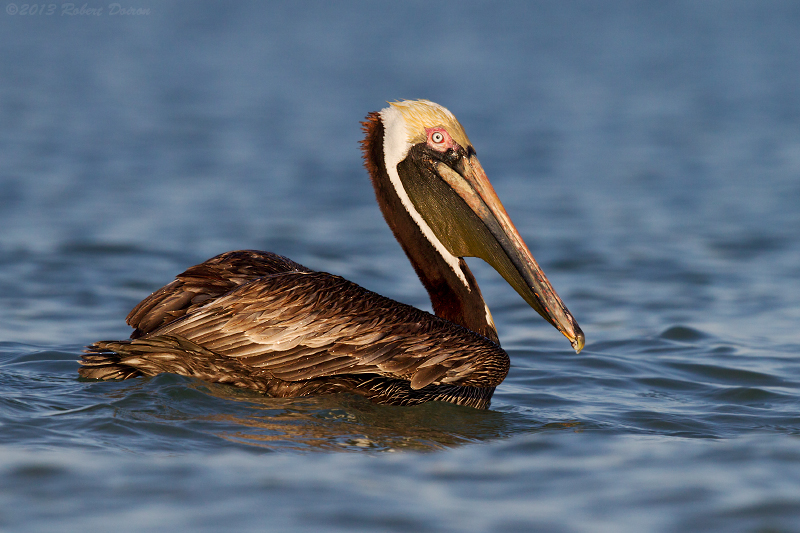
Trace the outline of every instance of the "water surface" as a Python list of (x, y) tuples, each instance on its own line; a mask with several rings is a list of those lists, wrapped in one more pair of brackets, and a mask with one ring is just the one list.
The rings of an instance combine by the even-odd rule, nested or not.
[[(796, 69), (800, 10), (793, 3), (557, 3), (342, 5), (319, 2), (280, 5), (208, 3), (141, 4), (152, 12), (141, 16), (28, 16), (0, 13), (0, 530), (238, 530), (497, 531), (794, 531), (800, 528), (800, 70)], [(335, 273), (397, 300), (429, 309), (426, 295), (378, 211), (358, 149), (361, 118), (397, 98), (429, 98), (457, 114), (517, 228), (587, 335), (587, 347), (579, 356), (494, 271), (470, 259), (513, 365), (487, 412), (438, 403), (409, 408), (378, 406), (350, 395), (282, 400), (173, 375), (111, 383), (78, 381), (76, 359), (87, 342), (128, 337), (124, 317), (133, 305), (187, 267), (223, 251), (250, 247), (278, 252), (317, 270)]]

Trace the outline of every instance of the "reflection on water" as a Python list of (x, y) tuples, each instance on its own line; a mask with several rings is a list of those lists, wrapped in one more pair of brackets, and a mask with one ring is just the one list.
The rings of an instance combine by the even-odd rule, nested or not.
[[(547, 407), (547, 402), (536, 397), (528, 408), (515, 404), (512, 384), (497, 409), (480, 410), (443, 403), (432, 403), (411, 407), (376, 405), (359, 396), (344, 394), (298, 398), (269, 398), (252, 391), (168, 374), (115, 382), (97, 382), (79, 379), (76, 373), (78, 352), (30, 351), (29, 346), (4, 343), (0, 352), (0, 384), (6, 392), (0, 401), (5, 407), (0, 424), (6, 424), (5, 436), (0, 442), (18, 442), (22, 439), (32, 444), (48, 446), (58, 444), (62, 430), (72, 427), (72, 442), (79, 445), (106, 446), (113, 442), (125, 448), (134, 443), (145, 448), (172, 449), (175, 439), (192, 439), (200, 449), (224, 446), (217, 438), (243, 446), (275, 451), (431, 451), (496, 440), (515, 435), (565, 429), (580, 430), (596, 426), (574, 420), (538, 419), (535, 406)], [(45, 432), (12, 435), (8, 430), (21, 415)], [(523, 369), (511, 383), (525, 381), (527, 373)]]
[[(269, 398), (254, 392), (224, 385), (205, 383), (176, 376), (158, 376), (155, 384), (136, 384), (107, 395), (115, 409), (115, 417), (135, 417), (137, 421), (168, 425), (174, 424), (199, 428), (211, 435), (240, 444), (271, 450), (320, 451), (433, 451), (471, 443), (486, 442), (514, 434), (572, 427), (574, 423), (534, 423), (515, 413), (479, 410), (447, 404), (432, 403), (408, 408), (376, 405), (358, 396), (343, 394), (302, 398)], [(150, 397), (149, 404), (162, 404), (158, 410), (142, 409), (139, 396), (145, 389), (168, 398), (165, 404)]]
[[(320, 450), (332, 451), (366, 449), (373, 451), (395, 451), (404, 450), (429, 451), (498, 438), (511, 429), (501, 413), (490, 413), (485, 417), (476, 414), (477, 410), (468, 408), (452, 409), (442, 406), (422, 406), (418, 409), (407, 409), (375, 405), (359, 397), (318, 397), (288, 402), (277, 402), (273, 399), (251, 398), (247, 400), (250, 404), (247, 414), (210, 414), (207, 420), (233, 425), (239, 429), (220, 431), (217, 435), (223, 438), (269, 449)], [(214, 397), (227, 400), (235, 399), (236, 394), (213, 387), (210, 392)]]

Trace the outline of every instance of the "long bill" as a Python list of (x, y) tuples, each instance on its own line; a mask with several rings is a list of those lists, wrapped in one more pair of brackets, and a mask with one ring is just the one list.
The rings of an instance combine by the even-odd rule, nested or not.
[(419, 207), (422, 215), (449, 251), (459, 257), (469, 256), (481, 258), (497, 270), (525, 301), (569, 340), (573, 348), (579, 353), (584, 346), (585, 336), (576, 321), (555, 291), (516, 229), (489, 181), (476, 156), (465, 158), (455, 169), (443, 163), (436, 163), (435, 170), (444, 186), (457, 194), (444, 190), (434, 191), (428, 190)]

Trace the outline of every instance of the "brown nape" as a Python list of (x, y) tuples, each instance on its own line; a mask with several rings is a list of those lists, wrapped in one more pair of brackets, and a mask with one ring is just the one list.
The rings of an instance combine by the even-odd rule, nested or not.
[(378, 112), (372, 112), (362, 124), (366, 139), (361, 142), (365, 166), (370, 176), (381, 211), (387, 223), (409, 259), (431, 300), (434, 312), (437, 316), (465, 327), (488, 338), (499, 345), (499, 339), (494, 325), (488, 320), (485, 302), (475, 279), (464, 260), (460, 258), (459, 265), (467, 281), (467, 286), (463, 282), (425, 236), (407, 211), (390, 181), (385, 165), (383, 148), (384, 128)]

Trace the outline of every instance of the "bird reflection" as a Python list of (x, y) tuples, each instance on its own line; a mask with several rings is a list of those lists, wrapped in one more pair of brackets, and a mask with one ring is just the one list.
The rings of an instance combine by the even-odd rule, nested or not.
[(502, 438), (512, 432), (515, 415), (494, 411), (484, 411), (443, 403), (434, 403), (411, 407), (380, 406), (356, 395), (335, 395), (298, 398), (270, 398), (228, 386), (197, 382), (192, 385), (220, 400), (246, 402), (246, 411), (237, 408), (236, 413), (219, 413), (203, 416), (203, 420), (236, 427), (215, 432), (216, 436), (237, 443), (278, 450), (362, 451), (366, 449), (374, 451), (398, 451), (402, 450), (431, 451)]
[(274, 398), (234, 386), (210, 383), (172, 374), (162, 374), (148, 379), (117, 382), (117, 388), (98, 387), (94, 389), (105, 399), (89, 408), (98, 412), (113, 408), (114, 427), (125, 426), (156, 442), (168, 433), (186, 438), (188, 430), (196, 439), (199, 432), (237, 445), (275, 451), (336, 451), (377, 452), (410, 451), (426, 452), (453, 448), (468, 444), (487, 442), (527, 433), (567, 429), (580, 430), (583, 424), (572, 421), (538, 423), (532, 420), (531, 413), (520, 408), (483, 410), (441, 402), (433, 402), (411, 407), (378, 405), (358, 395), (336, 394), (296, 398)]

